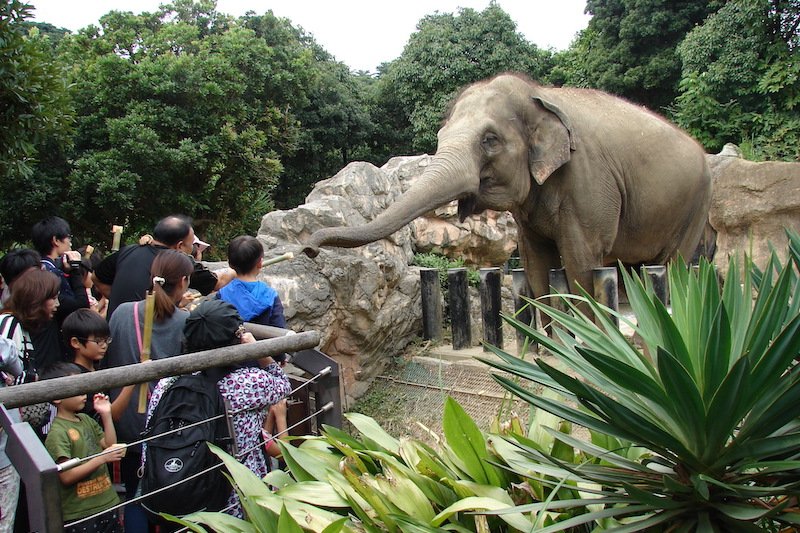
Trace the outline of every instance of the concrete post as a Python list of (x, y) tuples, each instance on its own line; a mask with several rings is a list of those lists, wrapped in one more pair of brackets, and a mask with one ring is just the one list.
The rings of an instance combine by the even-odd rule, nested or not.
[[(601, 304), (615, 311), (619, 311), (618, 282), (618, 276), (616, 267), (601, 267), (592, 269), (593, 289), (593, 294), (596, 301)], [(611, 316), (614, 323), (619, 327), (619, 319), (615, 316)]]
[[(567, 280), (565, 268), (560, 268), (558, 269), (550, 269), (548, 275), (551, 294), (557, 293), (561, 294), (565, 294), (569, 293), (569, 286)], [(550, 306), (561, 311), (566, 312), (567, 308), (564, 302), (558, 297), (550, 297)], [(549, 327), (550, 321), (548, 318), (546, 328), (549, 336), (553, 337), (552, 329)]]
[(641, 267), (642, 277), (647, 276), (649, 277), (654, 289), (655, 294), (660, 301), (666, 306), (668, 303), (668, 290), (666, 266), (662, 265), (646, 265)]
[(442, 327), (443, 317), (441, 288), (439, 280), (439, 270), (432, 268), (420, 268), (422, 311), (423, 333), (423, 339), (438, 340), (442, 338)]
[[(534, 311), (521, 297), (531, 297), (532, 292), (530, 289), (524, 269), (519, 268), (511, 270), (512, 278), (512, 292), (516, 317), (519, 321), (529, 325), (533, 328), (537, 327), (533, 318), (535, 315)], [(524, 345), (526, 338), (521, 332), (516, 331), (517, 350), (521, 351)], [(536, 341), (530, 340), (528, 346), (528, 351), (536, 351)]]
[[(479, 273), (481, 282), (480, 287), (481, 309), (483, 328), (483, 339), (485, 343), (501, 348), (503, 347), (502, 321), (500, 315), (502, 306), (501, 291), (501, 272), (500, 268), (480, 268)], [(484, 351), (488, 351), (488, 347), (484, 346)]]
[(458, 350), (471, 347), (471, 326), (467, 272), (467, 268), (454, 268), (448, 270), (448, 289), (450, 313), (452, 336), (453, 349)]

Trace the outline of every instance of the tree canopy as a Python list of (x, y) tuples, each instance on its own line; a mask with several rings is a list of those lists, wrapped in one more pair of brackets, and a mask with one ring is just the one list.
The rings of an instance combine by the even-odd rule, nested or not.
[(18, 0), (5, 0), (0, 11), (0, 173), (0, 245), (26, 240), (32, 222), (53, 213), (69, 219), (80, 243), (106, 244), (111, 224), (125, 224), (128, 237), (150, 229), (157, 219), (178, 211), (195, 217), (198, 231), (208, 240), (223, 243), (236, 234), (256, 232), (261, 217), (274, 207), (289, 208), (301, 203), (313, 185), (356, 159), (382, 165), (391, 157), (436, 150), (436, 134), (449, 101), (463, 86), (505, 71), (520, 71), (541, 82), (604, 89), (670, 115), (713, 152), (727, 142), (739, 143), (750, 158), (800, 160), (800, 122), (797, 112), (800, 90), (799, 36), (800, 0), (587, 0), (590, 22), (566, 51), (541, 50), (525, 39), (510, 16), (494, 1), (485, 10), (461, 9), (455, 13), (435, 12), (422, 18), (399, 57), (380, 66), (376, 74), (352, 72), (288, 19), (251, 12), (237, 18), (217, 11), (215, 0), (177, 0), (149, 13), (110, 11), (98, 23), (74, 33), (28, 20), (31, 7)]

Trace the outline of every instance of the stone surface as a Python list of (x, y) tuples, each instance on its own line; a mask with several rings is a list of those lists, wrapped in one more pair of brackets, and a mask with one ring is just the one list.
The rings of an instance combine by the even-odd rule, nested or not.
[[(341, 363), (347, 403), (364, 392), (370, 379), (381, 372), (391, 356), (396, 355), (421, 334), (421, 309), (418, 268), (409, 266), (417, 251), (435, 251), (455, 257), (469, 258), (469, 262), (483, 266), (502, 265), (515, 248), (516, 232), (511, 215), (493, 213), (458, 223), (454, 204), (419, 219), (387, 238), (355, 249), (323, 248), (318, 257), (311, 259), (300, 252), (305, 238), (321, 227), (360, 224), (373, 218), (410, 187), (428, 164), (429, 156), (393, 158), (382, 169), (367, 163), (351, 163), (335, 176), (318, 183), (302, 205), (292, 210), (271, 212), (263, 217), (258, 237), (264, 245), (267, 259), (292, 250), (295, 259), (264, 267), (262, 278), (278, 290), (284, 303), (289, 327), (297, 331), (315, 329), (322, 333), (321, 349)], [(479, 334), (474, 337), (475, 344), (481, 340)]]
[(786, 238), (784, 228), (789, 227), (800, 232), (800, 163), (778, 162), (753, 162), (742, 159), (739, 150), (733, 145), (728, 145), (719, 155), (707, 155), (713, 181), (712, 203), (708, 219), (716, 234), (716, 253), (714, 261), (722, 275), (727, 271), (729, 257), (736, 253), (752, 252), (753, 260), (762, 268), (766, 265), (770, 252), (770, 243), (774, 246), (782, 260), (786, 259)]

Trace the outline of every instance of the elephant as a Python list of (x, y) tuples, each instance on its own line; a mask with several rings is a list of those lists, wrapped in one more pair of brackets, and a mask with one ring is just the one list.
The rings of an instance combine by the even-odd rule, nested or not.
[(511, 212), (518, 227), (520, 257), (534, 297), (549, 294), (548, 270), (564, 266), (571, 291), (576, 292), (576, 283), (591, 291), (592, 268), (618, 264), (662, 264), (679, 254), (688, 260), (692, 256), (707, 220), (711, 196), (711, 180), (703, 149), (692, 137), (648, 110), (598, 90), (543, 86), (519, 73), (505, 73), (467, 86), (452, 102), (438, 135), (438, 146), (433, 160), (415, 185), (373, 220), (356, 227), (329, 227), (318, 230), (309, 237), (303, 250), (311, 257), (318, 255), (320, 246), (356, 247), (384, 238), (422, 214), (457, 199), (460, 219), (490, 209)]

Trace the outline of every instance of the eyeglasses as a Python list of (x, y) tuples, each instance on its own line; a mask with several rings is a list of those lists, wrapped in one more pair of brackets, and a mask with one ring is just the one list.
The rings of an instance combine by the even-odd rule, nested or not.
[(101, 338), (97, 339), (83, 338), (78, 337), (78, 341), (79, 340), (84, 343), (90, 342), (94, 342), (99, 346), (107, 346), (111, 344), (113, 339), (112, 337)]

